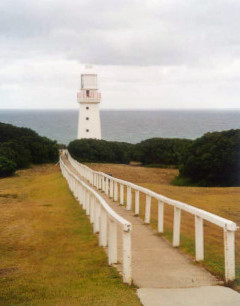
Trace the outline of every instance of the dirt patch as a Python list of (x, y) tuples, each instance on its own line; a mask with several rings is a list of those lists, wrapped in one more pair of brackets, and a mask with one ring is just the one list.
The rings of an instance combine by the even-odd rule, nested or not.
[(0, 267), (0, 277), (3, 277), (11, 273), (16, 271), (18, 269), (14, 267), (10, 267), (8, 268), (3, 268), (1, 269)]
[(15, 199), (19, 197), (18, 196), (17, 194), (0, 194), (0, 198), (11, 198)]

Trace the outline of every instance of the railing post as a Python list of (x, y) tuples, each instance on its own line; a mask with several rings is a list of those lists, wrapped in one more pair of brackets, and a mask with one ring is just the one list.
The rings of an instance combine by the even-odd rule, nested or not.
[(108, 195), (108, 187), (109, 184), (108, 180), (109, 182), (108, 178), (105, 177), (106, 180), (105, 185), (105, 194)]
[(94, 223), (94, 208), (95, 208), (94, 206), (95, 202), (94, 204), (95, 199), (91, 194), (89, 198), (90, 204), (90, 222), (93, 223)]
[(124, 203), (124, 185), (120, 184), (120, 205), (123, 205)]
[(203, 219), (200, 217), (195, 215), (195, 257), (196, 261), (202, 261), (204, 258), (204, 238), (203, 223)]
[(235, 280), (235, 233), (234, 231), (230, 231), (226, 229), (224, 229), (224, 246), (225, 266), (225, 282), (227, 283)]
[(122, 234), (123, 252), (123, 282), (129, 284), (129, 286), (132, 282), (132, 276), (131, 278), (132, 273), (131, 260), (132, 256), (131, 251), (131, 231), (123, 231)]
[(94, 182), (94, 186), (97, 187), (97, 175), (98, 174), (94, 173), (95, 181)]
[(109, 265), (114, 264), (112, 263), (117, 263), (117, 225), (114, 221), (110, 220), (109, 221), (108, 239), (108, 261)]
[(81, 184), (81, 197), (80, 202), (82, 206), (83, 209), (84, 207), (84, 188)]
[(87, 192), (85, 187), (83, 187), (83, 209), (86, 210), (86, 194)]
[(79, 188), (80, 186), (79, 191), (79, 201), (80, 205), (83, 205), (83, 188), (81, 184), (80, 184)]
[(163, 233), (164, 231), (164, 203), (160, 201), (158, 201), (158, 231), (159, 233)]
[(113, 181), (114, 180), (110, 179), (110, 198), (113, 198)]
[(135, 216), (138, 216), (139, 214), (139, 191), (137, 190), (135, 190)]
[(86, 215), (89, 215), (90, 213), (90, 195), (89, 191), (87, 191), (86, 196)]
[(77, 189), (77, 198), (80, 205), (81, 193), (81, 185), (78, 180)]
[(101, 185), (102, 181), (100, 174), (98, 174), (98, 189), (101, 190), (102, 186), (101, 187), (102, 183)]
[(94, 227), (93, 229), (94, 233), (98, 233), (100, 230), (100, 206), (96, 198), (94, 200)]
[(146, 199), (145, 212), (145, 218), (144, 223), (146, 224), (150, 224), (151, 207), (151, 197), (150, 195), (146, 195)]
[(117, 182), (114, 182), (114, 201), (118, 201), (118, 187)]
[(127, 210), (131, 210), (132, 206), (132, 198), (131, 187), (127, 186), (127, 201), (126, 208)]
[(98, 190), (98, 174), (95, 174), (96, 178), (96, 185), (95, 185)]
[(107, 215), (104, 209), (102, 208), (101, 207), (100, 214), (100, 228), (99, 241), (99, 245), (105, 247), (107, 246)]
[(180, 244), (180, 232), (181, 216), (181, 209), (174, 207), (174, 215), (173, 232), (173, 247), (178, 247)]
[(102, 191), (105, 192), (105, 183), (104, 179), (105, 179), (103, 175), (101, 178), (102, 180), (102, 184), (101, 182), (102, 186)]

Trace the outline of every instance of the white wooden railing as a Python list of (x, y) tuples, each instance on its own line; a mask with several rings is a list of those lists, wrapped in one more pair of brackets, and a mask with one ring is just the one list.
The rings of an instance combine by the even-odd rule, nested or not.
[(174, 207), (173, 232), (173, 239), (172, 243), (174, 247), (178, 247), (180, 244), (181, 216), (181, 211), (184, 211), (193, 215), (195, 219), (195, 257), (196, 261), (200, 261), (204, 260), (204, 220), (223, 228), (224, 257), (225, 259), (225, 281), (228, 282), (235, 280), (235, 232), (237, 229), (236, 223), (216, 215), (182, 202), (171, 199), (148, 189), (120, 179), (115, 178), (99, 171), (95, 171), (73, 159), (68, 152), (68, 159), (75, 169), (91, 184), (99, 189), (103, 190), (107, 195), (115, 201), (119, 201), (122, 206), (124, 203), (124, 187), (127, 191), (126, 200), (126, 210), (132, 210), (132, 191), (135, 191), (135, 215), (139, 215), (139, 192), (143, 193), (146, 197), (145, 212), (144, 220), (146, 224), (150, 224), (151, 210), (151, 199), (153, 198), (158, 201), (158, 233), (164, 233), (164, 203)]
[(68, 168), (61, 156), (60, 157), (60, 167), (63, 175), (67, 181), (70, 189), (88, 215), (90, 216), (90, 221), (93, 225), (93, 229), (94, 233), (99, 233), (99, 245), (104, 247), (108, 246), (108, 263), (111, 264), (117, 263), (117, 226), (120, 226), (122, 237), (122, 248), (123, 252), (122, 256), (123, 280), (126, 283), (131, 284), (132, 280), (131, 263), (131, 223), (127, 221), (116, 213), (96, 191), (87, 184), (85, 183)]

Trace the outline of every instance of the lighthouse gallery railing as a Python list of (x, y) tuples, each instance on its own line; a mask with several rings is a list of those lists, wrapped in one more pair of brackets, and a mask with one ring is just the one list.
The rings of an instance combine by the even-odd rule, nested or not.
[[(135, 193), (135, 215), (139, 215), (139, 194), (140, 192), (144, 194), (146, 198), (145, 213), (144, 220), (146, 224), (150, 224), (151, 208), (151, 198), (158, 200), (158, 233), (164, 233), (164, 203), (174, 207), (173, 228), (173, 239), (172, 243), (174, 247), (178, 247), (180, 243), (181, 215), (182, 210), (193, 215), (195, 219), (195, 257), (196, 261), (200, 261), (204, 260), (204, 232), (203, 221), (205, 220), (218, 226), (223, 228), (224, 254), (225, 264), (225, 281), (228, 282), (235, 280), (235, 232), (237, 229), (236, 223), (185, 203), (171, 199), (148, 189), (120, 179), (115, 178), (99, 171), (95, 171), (73, 159), (68, 152), (69, 160), (73, 167), (78, 171), (80, 175), (87, 179), (90, 184), (104, 191), (106, 195), (107, 195), (115, 201), (119, 201), (122, 206), (124, 203), (124, 187), (127, 187), (126, 204), (126, 210), (132, 210), (132, 189)], [(120, 195), (118, 192), (120, 188)]]

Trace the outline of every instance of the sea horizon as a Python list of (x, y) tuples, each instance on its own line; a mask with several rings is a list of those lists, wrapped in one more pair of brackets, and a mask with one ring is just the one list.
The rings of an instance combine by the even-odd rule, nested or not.
[[(146, 139), (155, 137), (172, 138), (182, 138), (195, 139), (201, 136), (207, 132), (220, 131), (240, 128), (240, 109), (144, 109), (100, 109), (102, 133), (102, 138), (106, 140), (136, 143)], [(33, 129), (42, 136), (48, 137), (61, 143), (67, 144), (72, 140), (77, 138), (78, 113), (78, 109), (69, 108), (67, 109), (7, 109), (0, 109), (0, 122), (9, 123), (21, 127), (25, 127)]]
[[(126, 108), (122, 109), (118, 108), (99, 108), (101, 112), (102, 111), (156, 111), (205, 111), (239, 111), (240, 113), (240, 108), (138, 108)], [(14, 111), (41, 111), (62, 111), (66, 110), (73, 111), (73, 110), (78, 111), (78, 108), (0, 108), (0, 112), (1, 110)]]

